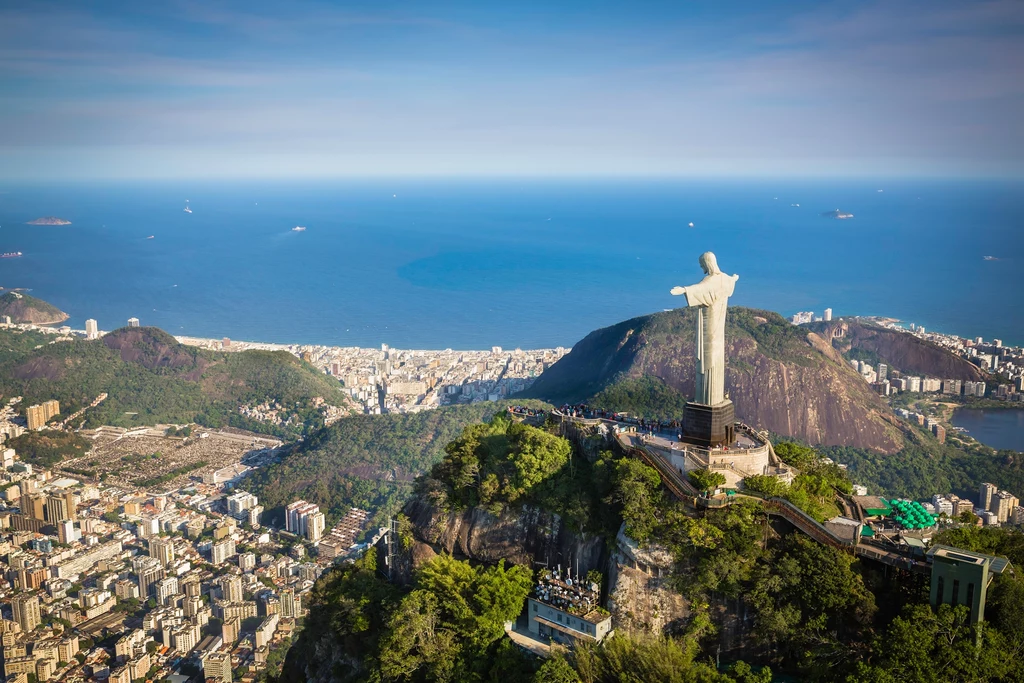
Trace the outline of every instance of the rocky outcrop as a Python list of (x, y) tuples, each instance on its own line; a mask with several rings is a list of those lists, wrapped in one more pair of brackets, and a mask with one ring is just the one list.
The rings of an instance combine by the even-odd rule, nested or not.
[(831, 344), (843, 354), (853, 350), (867, 353), (888, 364), (890, 368), (911, 375), (920, 375), (944, 379), (955, 379), (978, 381), (985, 379), (985, 374), (976, 366), (935, 343), (918, 337), (910, 333), (852, 320), (839, 320), (828, 322), (815, 323), (808, 327), (826, 339), (831, 340)]
[[(735, 404), (737, 417), (752, 425), (814, 444), (856, 446), (891, 453), (901, 449), (902, 437), (888, 407), (823, 337), (787, 323), (779, 314), (736, 307), (729, 309), (726, 334), (727, 351), (726, 390)], [(615, 386), (650, 377), (679, 398), (694, 395), (695, 310), (679, 309), (629, 320), (592, 333), (578, 343), (573, 350), (545, 372), (528, 390), (527, 395), (557, 403), (591, 400), (595, 395), (610, 396)], [(602, 405), (609, 409), (631, 410), (630, 406)]]
[[(403, 510), (412, 523), (416, 540), (436, 552), (444, 551), (457, 557), (481, 562), (494, 563), (500, 560), (529, 567), (562, 565), (584, 574), (593, 569), (603, 571), (604, 540), (597, 536), (576, 532), (566, 527), (559, 516), (530, 506), (507, 510), (497, 516), (483, 508), (477, 507), (458, 512), (449, 512), (439, 508), (422, 496), (413, 498)], [(413, 547), (414, 561), (432, 556), (428, 549)]]
[(655, 634), (682, 630), (690, 615), (689, 602), (672, 587), (670, 580), (674, 567), (673, 557), (667, 549), (654, 545), (641, 548), (625, 535), (625, 524), (617, 534), (617, 546), (608, 563), (608, 608), (612, 612), (617, 629)]
[(660, 634), (682, 630), (690, 614), (688, 601), (672, 588), (667, 577), (657, 577), (612, 561), (609, 568), (609, 595), (608, 606), (617, 629), (633, 632)]
[(9, 316), (12, 322), (18, 324), (53, 325), (67, 320), (69, 316), (61, 310), (42, 300), (30, 296), (21, 292), (11, 291), (0, 296), (0, 317)]
[(138, 364), (150, 370), (167, 370), (182, 375), (186, 380), (197, 381), (209, 363), (206, 359), (202, 358), (195, 348), (185, 346), (164, 331), (153, 327), (126, 327), (114, 331), (104, 336), (101, 342), (109, 348), (118, 352), (122, 361)]

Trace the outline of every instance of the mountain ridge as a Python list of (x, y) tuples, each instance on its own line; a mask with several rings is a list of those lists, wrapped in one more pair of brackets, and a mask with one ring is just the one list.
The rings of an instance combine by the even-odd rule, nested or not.
[(898, 370), (904, 373), (929, 376), (945, 379), (958, 379), (970, 381), (979, 381), (987, 379), (987, 374), (966, 360), (952, 353), (935, 343), (908, 333), (857, 320), (840, 319), (835, 321), (810, 323), (803, 326), (829, 342), (833, 347), (844, 354), (854, 351), (866, 353), (888, 364), (891, 370)]
[[(212, 427), (227, 425), (282, 436), (295, 436), (323, 424), (322, 403), (345, 408), (352, 405), (339, 383), (285, 351), (216, 352), (183, 345), (159, 328), (140, 327), (115, 330), (99, 340), (67, 339), (32, 346), (33, 334), (16, 329), (0, 330), (0, 396), (23, 396), (25, 405), (53, 398), (60, 402), (62, 412), (69, 413), (88, 405), (101, 393), (109, 394), (107, 400), (85, 412), (86, 426), (128, 426), (194, 422)], [(281, 424), (243, 416), (238, 409), (243, 405), (269, 403), (279, 402), (282, 411), (299, 416), (299, 423)]]
[[(732, 306), (728, 314), (726, 328), (726, 389), (736, 407), (737, 418), (757, 427), (813, 444), (857, 446), (892, 454), (902, 447), (903, 439), (897, 423), (886, 405), (828, 342), (817, 334), (793, 325), (774, 312)], [(695, 309), (677, 309), (634, 318), (590, 333), (521, 395), (555, 403), (604, 400), (602, 407), (679, 418), (683, 401), (694, 392)], [(674, 415), (659, 414), (652, 407), (671, 399)], [(643, 403), (644, 392), (658, 394), (656, 401)], [(622, 399), (631, 391), (632, 400)]]

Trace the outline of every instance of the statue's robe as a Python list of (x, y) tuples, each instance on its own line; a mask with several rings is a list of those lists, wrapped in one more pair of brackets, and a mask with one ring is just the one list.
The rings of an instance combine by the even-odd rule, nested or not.
[(738, 276), (719, 272), (705, 276), (698, 284), (685, 287), (685, 294), (688, 306), (699, 306), (696, 343), (696, 378), (695, 403), (715, 406), (725, 401), (724, 381), (725, 363), (725, 324), (728, 298), (732, 295)]

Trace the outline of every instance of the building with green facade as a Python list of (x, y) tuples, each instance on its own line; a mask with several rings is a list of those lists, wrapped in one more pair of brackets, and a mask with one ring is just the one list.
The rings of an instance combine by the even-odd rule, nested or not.
[(988, 587), (995, 576), (1012, 569), (1007, 559), (942, 545), (933, 545), (927, 554), (932, 563), (931, 575), (930, 602), (933, 607), (943, 604), (967, 606), (970, 611), (969, 620), (971, 624), (976, 624), (983, 619)]

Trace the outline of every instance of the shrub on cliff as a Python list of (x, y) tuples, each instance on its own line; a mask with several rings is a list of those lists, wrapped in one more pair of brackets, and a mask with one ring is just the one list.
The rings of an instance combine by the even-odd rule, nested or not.
[(458, 508), (482, 505), (495, 509), (519, 501), (556, 476), (568, 464), (572, 448), (567, 440), (534, 427), (512, 421), (503, 414), (496, 414), (489, 423), (471, 425), (456, 439), (445, 447), (446, 456), (432, 470), (431, 477), (447, 486), (448, 503)]

